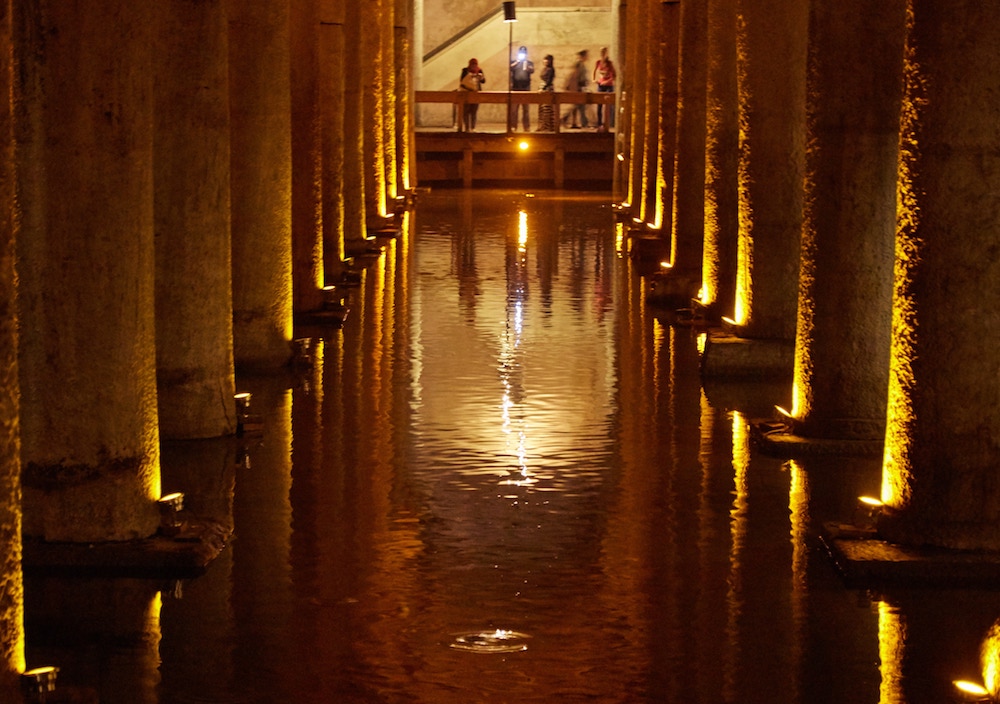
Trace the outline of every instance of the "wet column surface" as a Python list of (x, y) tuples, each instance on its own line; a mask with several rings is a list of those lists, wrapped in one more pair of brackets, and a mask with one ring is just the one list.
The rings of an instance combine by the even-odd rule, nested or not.
[(707, 63), (705, 198), (704, 245), (701, 301), (705, 308), (706, 317), (715, 321), (734, 315), (738, 238), (738, 179), (739, 125), (736, 36), (737, 26), (736, 0), (708, 0)]
[[(0, 581), (0, 699), (14, 699), (19, 693), (18, 675), (25, 669), (24, 643), (21, 523), (19, 395), (18, 391), (16, 290), (15, 257), (16, 220), (15, 216), (13, 103), (9, 99), (0, 105), (0, 202), (3, 208), (0, 218), (0, 340), (0, 575), (5, 575)], [(0, 52), (2, 56), (0, 78), (0, 94), (10, 97), (13, 83), (13, 51), (10, 1), (0, 4)]]
[(813, 8), (811, 56), (805, 222), (803, 233), (792, 421), (793, 433), (815, 438), (872, 441), (875, 453), (880, 452), (884, 431), (891, 326), (892, 270), (896, 199), (895, 194), (899, 114), (901, 94), (905, 2), (880, 2), (877, 12), (861, 2)]
[(290, 3), (291, 86), (292, 224), (292, 248), (293, 308), (296, 313), (321, 309), (324, 280), (324, 244), (323, 205), (324, 179), (322, 134), (324, 127), (320, 98), (321, 92), (320, 23), (321, 15), (320, 0)]
[(808, 5), (794, 1), (739, 0), (737, 32), (740, 117), (739, 216), (739, 241), (735, 311), (729, 330), (735, 337), (713, 335), (706, 350), (705, 373), (712, 376), (790, 377), (793, 365), (802, 218), (805, 141), (806, 54), (808, 34)]
[(900, 163), (892, 346), (882, 499), (888, 504), (883, 532), (891, 541), (963, 548), (1000, 548), (1000, 490), (995, 479), (1000, 450), (1000, 357), (992, 353), (994, 340), (1000, 339), (1000, 319), (994, 311), (1000, 293), (1000, 260), (996, 255), (997, 234), (1000, 229), (1000, 167), (995, 150), (1000, 138), (1000, 75), (989, 67), (1000, 45), (1000, 27), (989, 10), (974, 2), (949, 3), (947, 9), (932, 2), (910, 2)]
[(675, 160), (674, 196), (675, 208), (672, 231), (670, 256), (672, 288), (685, 307), (697, 296), (701, 284), (705, 201), (707, 26), (708, 0), (681, 3), (680, 9), (680, 38), (679, 105), (677, 113), (677, 156)]
[(234, 354), (237, 368), (272, 368), (285, 364), (291, 356), (292, 298), (291, 193), (291, 112), (289, 22), (289, 3), (273, 0), (232, 5), (230, 15), (230, 95), (232, 134), (232, 203)]
[(125, 540), (150, 536), (159, 524), (155, 501), (160, 497), (154, 314), (152, 7), (124, 0), (86, 7), (63, 3), (43, 6), (23, 18), (19, 45), (33, 49), (20, 56), (24, 119), (19, 125), (18, 174), (23, 231), (32, 235), (18, 239), (21, 413), (25, 535), (61, 541)]
[(161, 435), (170, 438), (218, 437), (235, 431), (231, 253), (228, 34), (226, 3), (220, 1), (191, 4), (182, 0), (158, 3), (158, 37), (154, 156), (155, 172), (157, 357), (159, 426)]

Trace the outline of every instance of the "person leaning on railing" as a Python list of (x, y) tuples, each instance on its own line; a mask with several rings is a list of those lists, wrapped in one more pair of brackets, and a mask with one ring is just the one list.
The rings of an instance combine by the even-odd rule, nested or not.
[[(467, 66), (462, 68), (460, 79), (460, 90), (471, 92), (478, 92), (486, 81), (484, 74), (476, 58), (471, 58)], [(458, 130), (475, 131), (479, 104), (474, 102), (464, 102), (462, 109), (462, 121)]]

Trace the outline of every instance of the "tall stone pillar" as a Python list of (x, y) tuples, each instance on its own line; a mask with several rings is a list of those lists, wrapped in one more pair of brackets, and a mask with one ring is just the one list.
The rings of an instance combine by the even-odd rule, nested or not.
[(349, 244), (363, 240), (367, 237), (366, 218), (366, 173), (366, 156), (365, 141), (369, 140), (366, 125), (365, 71), (346, 69), (352, 60), (356, 66), (362, 61), (362, 36), (365, 32), (365, 21), (368, 17), (361, 9), (369, 3), (347, 2), (344, 11), (344, 29), (345, 33), (344, 52), (344, 130), (343, 138), (344, 156), (343, 186), (345, 242)]
[(905, 0), (885, 0), (874, 6), (864, 0), (847, 0), (834, 5), (821, 3), (813, 5), (810, 38), (809, 124), (804, 224), (803, 228), (791, 430), (796, 434), (816, 438), (871, 441), (879, 452), (884, 434), (891, 323), (893, 249), (896, 205), (896, 178), (905, 22)]
[(625, 64), (634, 68), (627, 71), (626, 86), (628, 113), (628, 140), (627, 157), (628, 161), (626, 201), (634, 219), (641, 221), (642, 202), (646, 188), (643, 178), (645, 154), (646, 98), (650, 77), (645, 69), (646, 62), (647, 38), (645, 30), (649, 8), (655, 0), (634, 0), (628, 5), (627, 28), (627, 38), (628, 52)]
[(709, 0), (685, 0), (680, 6), (680, 60), (677, 119), (676, 157), (674, 161), (674, 200), (670, 255), (670, 268), (667, 287), (672, 298), (685, 305), (697, 296), (701, 281), (704, 223), (705, 150), (706, 144), (707, 6)]
[(156, 325), (159, 426), (161, 436), (168, 438), (202, 438), (226, 435), (235, 431), (230, 214), (230, 181), (228, 61), (228, 0), (211, 0), (195, 4), (182, 0), (165, 0), (156, 4), (159, 49), (155, 54), (156, 70), (154, 161), (154, 196), (156, 259)]
[(415, 58), (413, 53), (414, 11), (414, 0), (396, 0), (395, 55), (395, 94), (396, 174), (396, 183), (397, 195), (404, 195), (414, 188), (413, 175), (415, 149), (414, 136), (415, 131), (413, 65)]
[(701, 368), (706, 376), (790, 378), (793, 368), (804, 185), (806, 65), (809, 4), (794, 0), (738, 0), (737, 40), (740, 141), (739, 180), (739, 231), (735, 310), (726, 332), (709, 335)]
[(738, 232), (738, 177), (739, 121), (737, 78), (737, 0), (708, 0), (706, 119), (705, 176), (702, 292), (700, 300), (707, 318), (717, 321), (723, 316), (733, 318), (734, 312)]
[(397, 193), (397, 173), (396, 88), (396, 6), (397, 0), (380, 0), (382, 7), (379, 20), (382, 87), (383, 162), (386, 202), (383, 215), (392, 213), (392, 205)]
[(15, 701), (20, 696), (18, 676), (25, 668), (24, 596), (21, 563), (21, 519), (19, 397), (17, 354), (17, 327), (15, 262), (16, 208), (13, 137), (13, 121), (14, 105), (12, 94), (14, 57), (11, 23), (11, 0), (4, 0), (0, 5), (0, 95), (5, 96), (0, 103), (0, 700)]
[(120, 541), (150, 536), (157, 529), (160, 482), (155, 353), (154, 285), (152, 4), (111, 0), (101, 3), (46, 3), (26, 7), (18, 23), (23, 105), (17, 159), (23, 231), (32, 233), (18, 242), (22, 456), (25, 535), (66, 542)]
[(345, 43), (345, 3), (338, 0), (321, 0), (319, 51), (319, 91), (322, 150), (322, 209), (324, 282), (334, 282), (340, 278), (345, 270), (345, 115), (351, 110), (345, 99), (345, 74), (347, 62)]
[(657, 259), (663, 261), (670, 256), (670, 238), (674, 220), (675, 163), (677, 155), (677, 136), (679, 97), (678, 88), (680, 57), (679, 39), (681, 5), (675, 0), (659, 3), (658, 12), (650, 18), (656, 50), (657, 60), (649, 69), (656, 76), (657, 90), (651, 97), (654, 101), (656, 134), (653, 146), (653, 161), (655, 165), (655, 186), (652, 192), (653, 206), (653, 221), (660, 232), (661, 242)]
[(322, 288), (324, 284), (323, 239), (323, 146), (320, 98), (320, 0), (294, 0), (289, 4), (290, 10), (292, 148), (292, 264), (293, 308), (295, 312), (318, 311), (322, 306)]
[(230, 64), (232, 237), (234, 328), (234, 355), (237, 368), (273, 368), (287, 363), (291, 357), (292, 315), (291, 214), (291, 109), (289, 26), (289, 3), (278, 0), (233, 3), (230, 14)]
[(361, 95), (363, 103), (363, 120), (364, 148), (363, 157), (366, 224), (371, 227), (382, 225), (387, 212), (386, 204), (385, 137), (384, 62), (382, 58), (382, 43), (381, 30), (383, 6), (390, 0), (369, 0), (360, 4), (360, 53), (357, 61), (362, 79)]
[(742, 337), (792, 341), (795, 334), (804, 167), (806, 53), (808, 29), (808, 5), (797, 0), (739, 0), (738, 45), (740, 114), (741, 126), (740, 161), (740, 249), (736, 319)]
[(646, 75), (644, 82), (645, 92), (643, 103), (643, 155), (640, 176), (641, 189), (638, 216), (644, 225), (659, 229), (662, 225), (663, 179), (665, 159), (660, 147), (663, 142), (661, 128), (665, 125), (672, 125), (676, 112), (660, 101), (672, 93), (668, 86), (667, 72), (661, 62), (671, 65), (676, 54), (676, 44), (672, 44), (665, 18), (668, 13), (667, 8), (675, 6), (651, 0), (649, 4), (651, 12), (644, 20), (642, 25), (645, 65), (642, 69)]
[(1000, 164), (996, 152), (1000, 139), (1000, 76), (994, 68), (1000, 40), (995, 6), (969, 0), (940, 3), (929, 0), (909, 0), (900, 162), (891, 359), (882, 494), (885, 507), (878, 529), (885, 539), (904, 544), (926, 544), (958, 549), (1000, 549), (1000, 486), (996, 481), (1000, 457), (1000, 357), (993, 352), (1000, 337), (1000, 319), (995, 310), (1000, 293), (1000, 256), (996, 253), (1000, 227)]

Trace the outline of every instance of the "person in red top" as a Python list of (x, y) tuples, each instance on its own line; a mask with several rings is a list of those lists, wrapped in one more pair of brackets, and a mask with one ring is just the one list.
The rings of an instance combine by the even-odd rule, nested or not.
[[(605, 46), (600, 52), (600, 57), (595, 66), (593, 73), (593, 78), (597, 85), (598, 92), (614, 93), (616, 73), (614, 65), (608, 54), (608, 50)], [(598, 131), (606, 131), (608, 127), (603, 118), (603, 105), (599, 104), (597, 108)], [(613, 106), (609, 106), (608, 112), (610, 117), (609, 122), (612, 129), (615, 124), (615, 112)]]

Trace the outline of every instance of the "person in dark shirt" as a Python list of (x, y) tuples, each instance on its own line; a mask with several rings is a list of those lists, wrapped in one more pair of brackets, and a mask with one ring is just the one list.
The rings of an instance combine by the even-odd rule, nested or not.
[[(517, 55), (510, 65), (510, 86), (512, 91), (529, 91), (531, 87), (531, 77), (534, 72), (534, 63), (528, 59), (526, 47), (520, 46)], [(530, 128), (529, 105), (525, 104), (521, 106), (512, 103), (508, 117), (508, 124), (511, 130), (516, 128), (517, 123), (518, 107), (523, 108), (523, 130), (527, 132)]]

